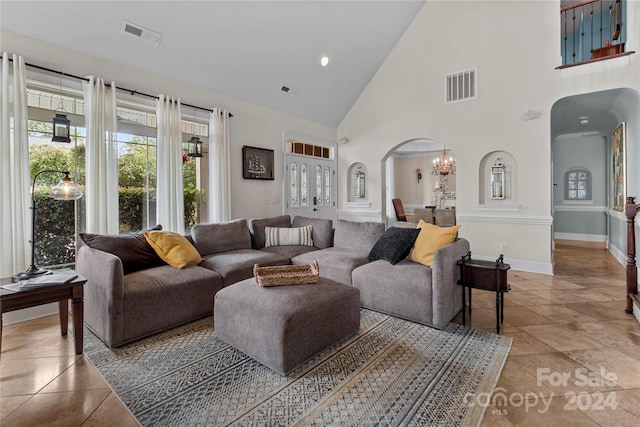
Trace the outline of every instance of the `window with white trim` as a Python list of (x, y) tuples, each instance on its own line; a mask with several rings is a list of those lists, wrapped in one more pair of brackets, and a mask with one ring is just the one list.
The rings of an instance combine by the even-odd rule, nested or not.
[(592, 198), (591, 174), (589, 170), (582, 168), (575, 168), (566, 172), (565, 177), (565, 200), (591, 200)]

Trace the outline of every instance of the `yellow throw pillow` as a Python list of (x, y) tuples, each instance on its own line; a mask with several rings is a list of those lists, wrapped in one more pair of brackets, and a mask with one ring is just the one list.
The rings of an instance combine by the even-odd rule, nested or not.
[(453, 242), (461, 225), (449, 227), (440, 227), (420, 220), (417, 226), (421, 230), (408, 257), (412, 261), (420, 263), (431, 267), (432, 265), (436, 250)]
[(150, 245), (162, 260), (168, 264), (176, 268), (181, 269), (189, 265), (198, 265), (202, 260), (201, 255), (189, 241), (183, 236), (177, 233), (165, 231), (144, 231), (143, 234)]

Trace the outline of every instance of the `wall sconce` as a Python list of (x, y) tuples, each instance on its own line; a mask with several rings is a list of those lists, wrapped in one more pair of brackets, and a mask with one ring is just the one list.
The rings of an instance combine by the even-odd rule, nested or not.
[(81, 189), (69, 178), (70, 171), (44, 170), (39, 172), (34, 176), (31, 191), (32, 228), (31, 243), (31, 266), (26, 270), (11, 277), (16, 280), (26, 280), (49, 272), (49, 270), (37, 268), (35, 261), (35, 246), (36, 204), (35, 187), (37, 178), (42, 174), (47, 173), (63, 174), (65, 175), (58, 185), (51, 188), (50, 197), (56, 200), (76, 200), (83, 196)]
[(422, 174), (420, 169), (418, 169), (420, 168), (416, 169), (417, 179), (417, 181), (419, 184), (422, 178)]
[(359, 167), (354, 174), (354, 198), (365, 198), (365, 185), (366, 177), (364, 172)]
[(188, 141), (189, 145), (189, 149), (188, 156), (191, 157), (203, 157), (202, 150), (202, 146), (203, 144), (201, 140), (196, 136), (192, 136), (190, 140)]
[(505, 192), (504, 190), (505, 184), (504, 180), (505, 176), (505, 167), (503, 163), (501, 158), (497, 158), (494, 164), (491, 168), (491, 199), (505, 199)]

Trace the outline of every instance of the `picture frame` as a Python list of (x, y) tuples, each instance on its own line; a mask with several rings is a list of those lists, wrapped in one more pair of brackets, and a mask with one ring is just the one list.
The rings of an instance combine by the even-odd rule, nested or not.
[(274, 150), (250, 146), (242, 146), (243, 176), (244, 179), (274, 180)]
[(612, 178), (611, 184), (612, 204), (612, 209), (618, 211), (623, 212), (625, 208), (626, 198), (626, 122), (621, 122), (614, 131), (612, 137), (611, 152)]

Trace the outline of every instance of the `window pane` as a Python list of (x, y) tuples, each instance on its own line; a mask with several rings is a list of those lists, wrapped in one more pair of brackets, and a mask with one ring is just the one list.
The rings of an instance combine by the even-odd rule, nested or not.
[(331, 185), (330, 174), (330, 169), (327, 165), (327, 167), (325, 167), (325, 185), (324, 183), (325, 189), (325, 204), (326, 206), (330, 206)]
[(297, 192), (298, 184), (297, 163), (291, 163), (290, 168), (290, 207), (299, 207)]
[(121, 232), (135, 231), (150, 228), (155, 225), (156, 156), (155, 138), (125, 134), (118, 134), (119, 199), (120, 227)]
[[(33, 196), (36, 204), (35, 219), (35, 263), (39, 266), (55, 266), (69, 264), (75, 262), (75, 244), (76, 230), (84, 228), (84, 221), (80, 222), (80, 213), (84, 208), (84, 198), (77, 201), (68, 201), (54, 200), (49, 197), (51, 187), (58, 184), (65, 175), (55, 172), (44, 172), (37, 177)], [(38, 173), (46, 170), (63, 171), (70, 171), (72, 179), (79, 184), (84, 192), (84, 144), (83, 146), (85, 129), (71, 126), (71, 143), (52, 143), (52, 126), (50, 122), (30, 120), (28, 124), (29, 144), (30, 186)]]
[(308, 168), (306, 164), (302, 164), (300, 169), (301, 174), (300, 178), (301, 204), (302, 207), (308, 207)]
[(316, 198), (318, 206), (323, 204), (323, 200), (322, 193), (323, 185), (322, 166), (318, 165), (316, 167), (315, 179), (316, 193)]

